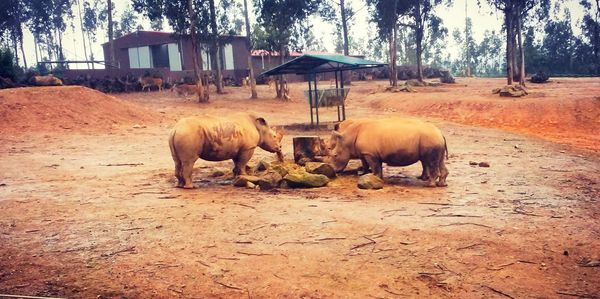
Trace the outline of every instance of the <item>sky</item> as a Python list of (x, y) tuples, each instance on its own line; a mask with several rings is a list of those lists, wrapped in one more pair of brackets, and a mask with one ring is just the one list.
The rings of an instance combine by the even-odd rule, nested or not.
[[(475, 40), (480, 41), (485, 30), (501, 31), (502, 17), (498, 11), (488, 5), (484, 0), (480, 8), (475, 0), (454, 0), (452, 6), (441, 5), (436, 8), (436, 12), (442, 19), (444, 24), (448, 29), (449, 35), (447, 39), (448, 43), (448, 51), (452, 53), (454, 57), (458, 57), (459, 46), (452, 41), (451, 34), (455, 28), (464, 31), (465, 9), (465, 3), (468, 15), (473, 19), (473, 30)], [(84, 60), (84, 55), (82, 39), (76, 7), (75, 8), (74, 30), (70, 26), (64, 34), (63, 45), (67, 60)], [(349, 33), (357, 40), (361, 39), (368, 40), (368, 32), (369, 25), (375, 33), (373, 25), (368, 23), (369, 13), (364, 0), (345, 0), (357, 13), (353, 20), (354, 24), (350, 29)], [(324, 45), (329, 52), (334, 52), (334, 26), (315, 17), (310, 18), (316, 35), (323, 37)], [(557, 0), (564, 2), (571, 12), (574, 32), (579, 33), (578, 25), (583, 16), (583, 10), (578, 3), (578, 0)], [(25, 32), (24, 46), (29, 67), (35, 62), (35, 57), (33, 36), (29, 32)], [(97, 34), (97, 42), (92, 49), (96, 59), (103, 60), (103, 55), (101, 44), (108, 41), (106, 32), (99, 32)], [(113, 0), (116, 17), (117, 21), (122, 13), (132, 0)], [(140, 16), (140, 20), (145, 29), (150, 30), (149, 21)], [(254, 24), (255, 20), (252, 7), (248, 7), (251, 13), (250, 22)], [(252, 0), (248, 0), (248, 5), (252, 6)], [(168, 24), (164, 28), (168, 31)], [(354, 54), (364, 54), (362, 53), (350, 53)]]

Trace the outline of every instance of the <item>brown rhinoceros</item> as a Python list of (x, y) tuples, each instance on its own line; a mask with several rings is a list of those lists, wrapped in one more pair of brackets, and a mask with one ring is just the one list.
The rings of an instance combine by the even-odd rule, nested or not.
[(334, 147), (331, 151), (331, 155), (328, 162), (332, 163), (336, 171), (343, 171), (350, 159), (361, 159), (365, 168), (369, 167), (374, 174), (382, 178), (382, 163), (392, 166), (408, 166), (421, 160), (423, 167), (423, 172), (420, 178), (428, 181), (428, 186), (446, 186), (446, 179), (448, 172), (443, 161), (447, 156), (447, 147), (445, 138), (440, 130), (433, 125), (416, 119), (408, 118), (389, 118), (373, 120), (362, 119), (358, 120), (349, 120), (347, 124), (338, 126), (338, 131), (333, 131), (330, 143)]
[(193, 188), (192, 179), (192, 172), (195, 161), (199, 158), (209, 161), (220, 161), (232, 159), (235, 165), (233, 171), (234, 175), (245, 174), (246, 163), (251, 159), (256, 147), (275, 153), (282, 159), (281, 148), (280, 144), (283, 134), (269, 127), (265, 119), (248, 114), (242, 113), (225, 118), (220, 118), (208, 116), (200, 117), (189, 117), (180, 120), (171, 131), (169, 141), (172, 157), (175, 163), (175, 175), (178, 181), (177, 187)]

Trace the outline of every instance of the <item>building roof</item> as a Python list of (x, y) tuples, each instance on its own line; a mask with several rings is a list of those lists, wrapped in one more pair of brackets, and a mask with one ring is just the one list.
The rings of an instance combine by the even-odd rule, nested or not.
[[(289, 58), (290, 57), (299, 57), (306, 54), (313, 55), (340, 55), (342, 54), (336, 53), (331, 53), (323, 51), (311, 51), (297, 52), (293, 51), (288, 53)], [(279, 52), (278, 51), (256, 50), (252, 50), (251, 55), (256, 57), (259, 56), (271, 56), (275, 57), (279, 56)], [(362, 58), (365, 56), (363, 55), (348, 55), (352, 57)]]
[(283, 74), (302, 74), (319, 73), (367, 68), (373, 68), (387, 65), (387, 64), (355, 57), (340, 55), (305, 54), (301, 56), (262, 73), (261, 76), (267, 76)]
[[(114, 39), (113, 41), (128, 40), (137, 40), (139, 44), (160, 44), (169, 41), (179, 34), (174, 32), (154, 31), (149, 31), (139, 30), (124, 34), (124, 35)], [(236, 35), (224, 35), (219, 37), (221, 39), (246, 38), (246, 36)], [(186, 38), (190, 35), (186, 34), (182, 36)], [(106, 42), (101, 45), (107, 45), (110, 43)]]

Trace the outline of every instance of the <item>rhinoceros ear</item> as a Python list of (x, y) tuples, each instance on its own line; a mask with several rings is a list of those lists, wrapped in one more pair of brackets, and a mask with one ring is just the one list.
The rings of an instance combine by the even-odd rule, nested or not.
[(257, 117), (259, 118), (256, 118), (256, 123), (259, 125), (264, 126), (268, 126), (268, 125), (265, 119), (261, 117)]
[(343, 138), (343, 135), (337, 131), (332, 131), (332, 136), (337, 139), (340, 140)]

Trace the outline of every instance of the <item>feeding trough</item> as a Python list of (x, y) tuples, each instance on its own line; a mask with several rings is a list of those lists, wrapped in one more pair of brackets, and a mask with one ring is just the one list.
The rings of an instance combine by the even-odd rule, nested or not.
[(303, 165), (307, 162), (323, 162), (323, 157), (327, 156), (327, 148), (324, 140), (317, 136), (301, 136), (299, 137), (294, 137), (293, 140), (294, 162), (300, 165)]

